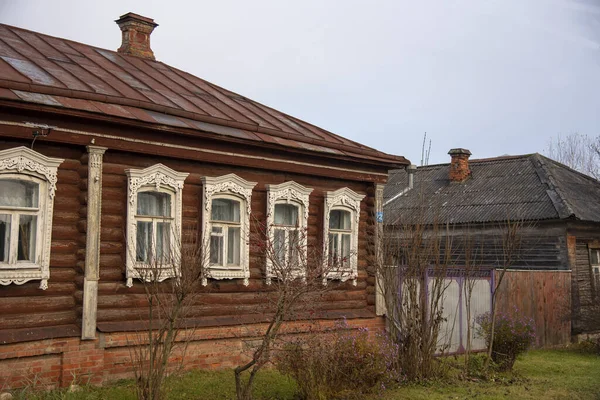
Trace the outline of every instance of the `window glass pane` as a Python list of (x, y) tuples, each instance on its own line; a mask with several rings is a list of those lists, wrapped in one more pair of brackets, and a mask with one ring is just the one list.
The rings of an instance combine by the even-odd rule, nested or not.
[(0, 262), (8, 262), (9, 260), (10, 241), (11, 221), (11, 215), (4, 214), (0, 214)]
[(12, 179), (4, 179), (0, 181), (0, 206), (15, 207), (25, 207), (36, 208), (38, 207), (39, 185), (36, 183), (28, 181)]
[(282, 266), (285, 262), (285, 230), (281, 229), (274, 229), (273, 251), (273, 255), (276, 261)]
[(599, 259), (598, 255), (599, 251), (595, 249), (593, 249), (590, 251), (591, 255), (591, 264), (594, 265), (598, 265), (599, 263)]
[(333, 210), (330, 213), (329, 229), (350, 230), (351, 226), (350, 220), (351, 214), (349, 211), (339, 210)]
[(35, 254), (37, 222), (37, 215), (20, 215), (19, 218), (18, 252), (18, 261), (30, 261), (35, 262)]
[(210, 242), (210, 265), (223, 265), (223, 261), (222, 257), (223, 251), (223, 236), (219, 234), (220, 235), (211, 235)]
[(157, 225), (156, 250), (156, 254), (157, 260), (161, 263), (171, 263), (172, 261), (171, 257), (170, 232), (170, 228), (171, 224), (168, 222), (158, 222)]
[(329, 236), (329, 250), (330, 262), (335, 262), (335, 260), (339, 252), (337, 237), (338, 235), (334, 233), (330, 233)]
[(213, 199), (212, 202), (212, 212), (211, 219), (216, 221), (240, 222), (240, 202), (238, 201), (227, 199)]
[(167, 193), (152, 191), (146, 192), (139, 192), (137, 198), (137, 215), (171, 217), (171, 196)]
[(288, 230), (288, 263), (293, 267), (297, 267), (298, 262), (299, 246), (300, 244), (299, 239), (298, 230)]
[(228, 240), (227, 259), (227, 263), (231, 265), (240, 265), (240, 228), (228, 227)]
[(150, 260), (151, 243), (152, 233), (152, 222), (138, 221), (137, 224), (137, 236), (136, 257), (136, 261), (141, 262), (148, 263)]
[(341, 256), (347, 259), (350, 255), (350, 247), (351, 235), (349, 234), (342, 234), (341, 237), (341, 253), (340, 251)]
[(298, 213), (298, 207), (294, 205), (290, 204), (276, 204), (274, 210), (275, 213), (274, 218), (274, 222), (276, 225), (299, 226)]

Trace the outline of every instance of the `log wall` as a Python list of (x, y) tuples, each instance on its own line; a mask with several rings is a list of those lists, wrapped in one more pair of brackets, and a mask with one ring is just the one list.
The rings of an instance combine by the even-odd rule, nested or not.
[[(13, 284), (0, 287), (0, 344), (18, 341), (57, 337), (76, 336), (80, 334), (81, 304), (76, 293), (81, 291), (82, 276), (85, 258), (85, 243), (86, 203), (87, 182), (85, 178), (87, 165), (87, 156), (84, 148), (64, 146), (60, 147), (46, 145), (41, 141), (37, 141), (34, 150), (51, 157), (56, 157), (66, 159), (58, 168), (58, 179), (53, 218), (50, 265), (50, 277), (47, 290), (38, 289), (40, 282), (36, 280), (20, 285)], [(31, 143), (0, 140), (0, 150), (21, 146), (29, 147)]]
[[(179, 172), (189, 172), (183, 188), (183, 227), (184, 233), (196, 230), (201, 224), (202, 189), (201, 178), (205, 176), (218, 176), (233, 173), (247, 180), (258, 182), (253, 191), (251, 203), (251, 224), (264, 226), (266, 222), (266, 185), (281, 183), (292, 180), (302, 185), (313, 189), (309, 199), (308, 240), (309, 247), (321, 248), (322, 244), (324, 198), (325, 192), (347, 187), (366, 196), (361, 205), (358, 257), (359, 278), (356, 287), (349, 282), (341, 284), (333, 283), (335, 287), (318, 300), (314, 308), (325, 318), (357, 317), (372, 316), (374, 311), (374, 280), (368, 276), (367, 269), (373, 252), (368, 239), (374, 230), (373, 208), (374, 204), (374, 188), (373, 184), (312, 177), (304, 175), (235, 167), (226, 167), (155, 157), (151, 159), (121, 152), (107, 151), (104, 156), (103, 173), (100, 266), (100, 277), (98, 299), (98, 327), (101, 331), (134, 330), (144, 321), (146, 313), (144, 287), (140, 280), (134, 280), (134, 286), (130, 288), (125, 287), (125, 262), (127, 249), (125, 243), (127, 179), (124, 171), (129, 168), (142, 168), (161, 163)], [(209, 285), (200, 290), (189, 315), (197, 326), (217, 326), (230, 316), (238, 321), (250, 322), (259, 317), (270, 298), (269, 288), (265, 283), (265, 266), (258, 249), (250, 245), (250, 284), (246, 287), (241, 279), (231, 280), (209, 280)]]
[[(308, 229), (308, 244), (317, 248), (322, 246), (324, 199), (325, 192), (347, 187), (366, 196), (362, 202), (359, 229), (358, 267), (359, 275), (356, 287), (350, 282), (332, 284), (332, 289), (314, 302), (310, 308), (317, 311), (320, 318), (372, 318), (374, 314), (374, 279), (367, 272), (374, 251), (369, 239), (374, 231), (374, 184), (266, 170), (185, 161), (162, 157), (150, 157), (108, 149), (104, 157), (103, 174), (100, 259), (100, 277), (98, 295), (98, 331), (111, 332), (140, 329), (146, 319), (146, 299), (142, 282), (135, 280), (132, 288), (125, 287), (127, 180), (124, 170), (130, 168), (145, 168), (160, 162), (177, 171), (190, 173), (183, 188), (183, 232), (196, 229), (200, 225), (202, 192), (201, 177), (206, 176), (217, 176), (234, 173), (245, 179), (258, 182), (253, 192), (251, 221), (259, 225), (266, 223), (266, 185), (293, 180), (314, 190), (310, 195)], [(57, 145), (37, 141), (34, 149), (42, 154), (66, 159), (59, 167), (57, 189), (54, 208), (49, 287), (46, 291), (38, 289), (39, 281), (32, 281), (22, 285), (0, 286), (0, 311), (3, 317), (0, 323), (0, 344), (59, 337), (76, 337), (80, 335), (85, 257), (87, 182), (87, 153), (85, 147)], [(272, 296), (265, 282), (265, 266), (258, 249), (250, 246), (250, 285), (246, 287), (241, 280), (209, 280), (209, 285), (201, 289), (189, 316), (195, 326), (211, 326), (256, 322), (264, 320), (264, 307)], [(0, 142), (0, 149), (31, 144), (23, 141), (4, 139)]]

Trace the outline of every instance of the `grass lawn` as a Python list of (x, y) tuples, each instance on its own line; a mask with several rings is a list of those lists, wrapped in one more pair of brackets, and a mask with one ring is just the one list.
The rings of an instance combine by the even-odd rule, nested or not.
[[(517, 361), (513, 374), (499, 374), (493, 382), (446, 380), (423, 385), (410, 385), (387, 391), (384, 396), (376, 396), (372, 398), (389, 400), (398, 399), (600, 399), (600, 357), (582, 354), (566, 350), (538, 350), (530, 352)], [(229, 371), (212, 372), (196, 371), (168, 380), (168, 399), (197, 399), (216, 400), (235, 399), (233, 372)], [(130, 381), (101, 388), (86, 388), (80, 393), (67, 393), (63, 390), (43, 393), (17, 392), (15, 399), (48, 400), (77, 400), (88, 399), (135, 400), (135, 394)], [(273, 399), (295, 399), (296, 386), (293, 381), (273, 371), (264, 371), (257, 379), (255, 398), (260, 400)]]
[(593, 355), (582, 354), (566, 350), (538, 350), (529, 352), (516, 362), (513, 374), (499, 375), (494, 382), (437, 382), (427, 385), (412, 385), (388, 392), (383, 399), (516, 399), (600, 399), (600, 357)]

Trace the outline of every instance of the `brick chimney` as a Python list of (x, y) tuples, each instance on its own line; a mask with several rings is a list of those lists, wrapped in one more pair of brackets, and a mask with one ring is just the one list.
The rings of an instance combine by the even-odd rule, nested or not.
[(148, 59), (156, 60), (150, 46), (150, 35), (157, 25), (153, 19), (145, 17), (130, 12), (123, 15), (116, 21), (122, 32), (122, 45), (117, 51), (121, 53)]
[(469, 150), (461, 148), (451, 149), (448, 153), (451, 157), (451, 161), (449, 174), (449, 178), (451, 182), (462, 182), (470, 177), (471, 173), (468, 160), (471, 154), (472, 154)]

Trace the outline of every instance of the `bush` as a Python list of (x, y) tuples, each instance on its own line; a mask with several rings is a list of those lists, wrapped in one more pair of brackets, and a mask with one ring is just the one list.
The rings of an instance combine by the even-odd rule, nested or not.
[(379, 333), (370, 337), (366, 328), (351, 331), (344, 321), (336, 324), (336, 330), (331, 333), (320, 333), (312, 334), (287, 344), (277, 356), (277, 368), (283, 373), (291, 376), (296, 380), (302, 395), (305, 400), (342, 399), (362, 398), (365, 394), (384, 389), (391, 384), (399, 382), (402, 377), (397, 366), (398, 348), (383, 334)]
[[(501, 371), (513, 370), (512, 369), (518, 355), (523, 353), (530, 348), (535, 339), (535, 331), (533, 318), (521, 316), (516, 308), (512, 314), (496, 313), (496, 320), (492, 353), (492, 359)], [(487, 313), (477, 316), (476, 321), (480, 326), (477, 333), (486, 340), (486, 345), (489, 347), (491, 335), (491, 313)]]
[(588, 338), (577, 343), (572, 346), (577, 351), (584, 354), (589, 354), (600, 355), (600, 337), (598, 338)]

